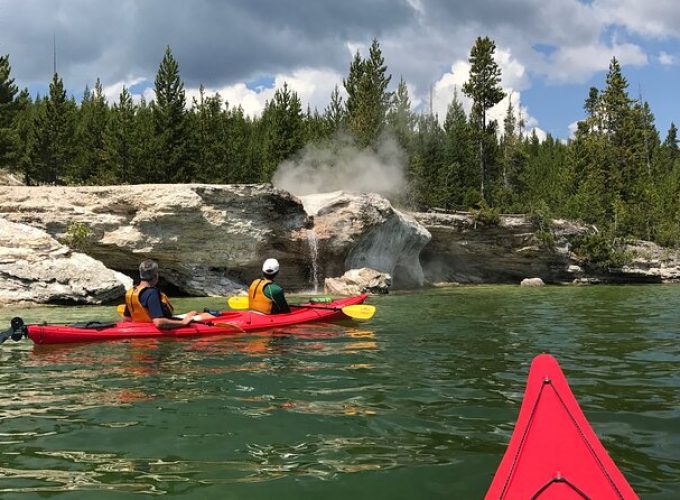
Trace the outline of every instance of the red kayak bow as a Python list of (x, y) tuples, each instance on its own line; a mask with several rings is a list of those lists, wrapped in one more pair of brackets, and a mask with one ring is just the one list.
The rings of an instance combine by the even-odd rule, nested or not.
[(505, 453), (485, 498), (490, 499), (632, 499), (638, 497), (608, 454), (591, 427), (579, 406), (556, 360), (547, 353), (534, 358), (529, 373), (525, 392), (516, 425)]

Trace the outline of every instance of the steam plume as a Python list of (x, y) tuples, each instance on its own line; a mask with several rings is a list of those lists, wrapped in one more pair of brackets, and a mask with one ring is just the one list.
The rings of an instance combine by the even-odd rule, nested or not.
[(388, 196), (400, 193), (405, 188), (405, 176), (406, 154), (394, 137), (384, 134), (379, 140), (375, 148), (359, 148), (348, 135), (339, 135), (324, 143), (307, 145), (302, 151), (298, 158), (282, 162), (273, 176), (272, 183), (276, 186), (299, 196), (340, 190), (354, 192), (375, 192)]

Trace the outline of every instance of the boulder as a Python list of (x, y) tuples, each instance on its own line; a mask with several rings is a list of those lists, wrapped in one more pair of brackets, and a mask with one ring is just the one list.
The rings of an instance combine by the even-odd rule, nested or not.
[(14, 223), (0, 218), (0, 303), (9, 304), (26, 302), (45, 303), (99, 304), (118, 299), (123, 296), (126, 288), (132, 285), (132, 280), (107, 268), (100, 262), (82, 253), (72, 251), (42, 230), (22, 224)]
[(345, 295), (350, 296), (357, 295), (361, 293), (368, 293), (378, 295), (387, 294), (391, 285), (391, 276), (386, 273), (382, 273), (373, 269), (367, 268), (353, 269), (346, 272), (341, 278), (325, 278), (325, 293), (331, 295)]
[(526, 278), (521, 281), (520, 286), (525, 287), (540, 287), (545, 286), (545, 284), (541, 278), (536, 277), (534, 278)]

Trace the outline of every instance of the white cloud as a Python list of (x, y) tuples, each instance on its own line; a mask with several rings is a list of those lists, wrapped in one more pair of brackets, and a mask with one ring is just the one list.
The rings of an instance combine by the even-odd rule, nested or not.
[(664, 51), (661, 51), (658, 56), (658, 60), (660, 64), (665, 65), (674, 65), (678, 63), (677, 57)]
[[(217, 92), (229, 103), (230, 107), (242, 106), (245, 115), (258, 116), (264, 109), (265, 103), (273, 99), (275, 91), (283, 87), (284, 82), (288, 84), (289, 89), (296, 92), (301, 101), (304, 113), (309, 105), (313, 113), (315, 107), (321, 113), (330, 101), (330, 97), (336, 84), (342, 89), (342, 76), (332, 70), (320, 69), (311, 69), (305, 68), (286, 74), (275, 75), (273, 86), (269, 88), (261, 87), (254, 89), (249, 88), (243, 82), (219, 88), (205, 88), (206, 95), (211, 95)], [(189, 106), (193, 97), (199, 98), (199, 88), (187, 88), (186, 93)]]
[(568, 125), (569, 134), (569, 138), (574, 138), (577, 130), (579, 121), (574, 121)]
[(413, 8), (416, 13), (420, 15), (424, 15), (425, 11), (422, 0), (407, 0), (407, 3)]
[(641, 66), (648, 64), (647, 54), (638, 46), (633, 44), (625, 43), (623, 44), (614, 44), (610, 47), (601, 44), (566, 47), (559, 48), (556, 52), (549, 57), (550, 63), (550, 70), (547, 74), (548, 79), (556, 83), (581, 83), (591, 77), (593, 73), (607, 69), (612, 58), (616, 57), (622, 65)]
[(680, 23), (680, 11), (676, 0), (654, 0), (650, 1), (630, 0), (594, 0), (592, 5), (597, 17), (603, 25), (610, 24), (619, 24), (633, 32), (652, 37), (678, 37), (677, 27)]
[[(103, 87), (103, 92), (110, 106), (119, 102), (120, 93), (122, 92), (123, 86), (129, 90), (132, 86), (144, 81), (146, 79), (139, 77), (134, 77), (124, 81), (120, 81)], [(136, 96), (138, 99), (134, 99), (135, 95), (132, 99), (138, 102), (140, 96)]]

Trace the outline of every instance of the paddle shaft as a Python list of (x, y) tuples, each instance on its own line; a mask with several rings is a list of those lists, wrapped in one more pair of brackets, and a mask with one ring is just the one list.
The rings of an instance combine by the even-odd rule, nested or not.
[(342, 311), (342, 307), (336, 306), (326, 306), (322, 305), (306, 304), (292, 304), (288, 305), (292, 308), (294, 307), (301, 308), (322, 309), (338, 311)]

